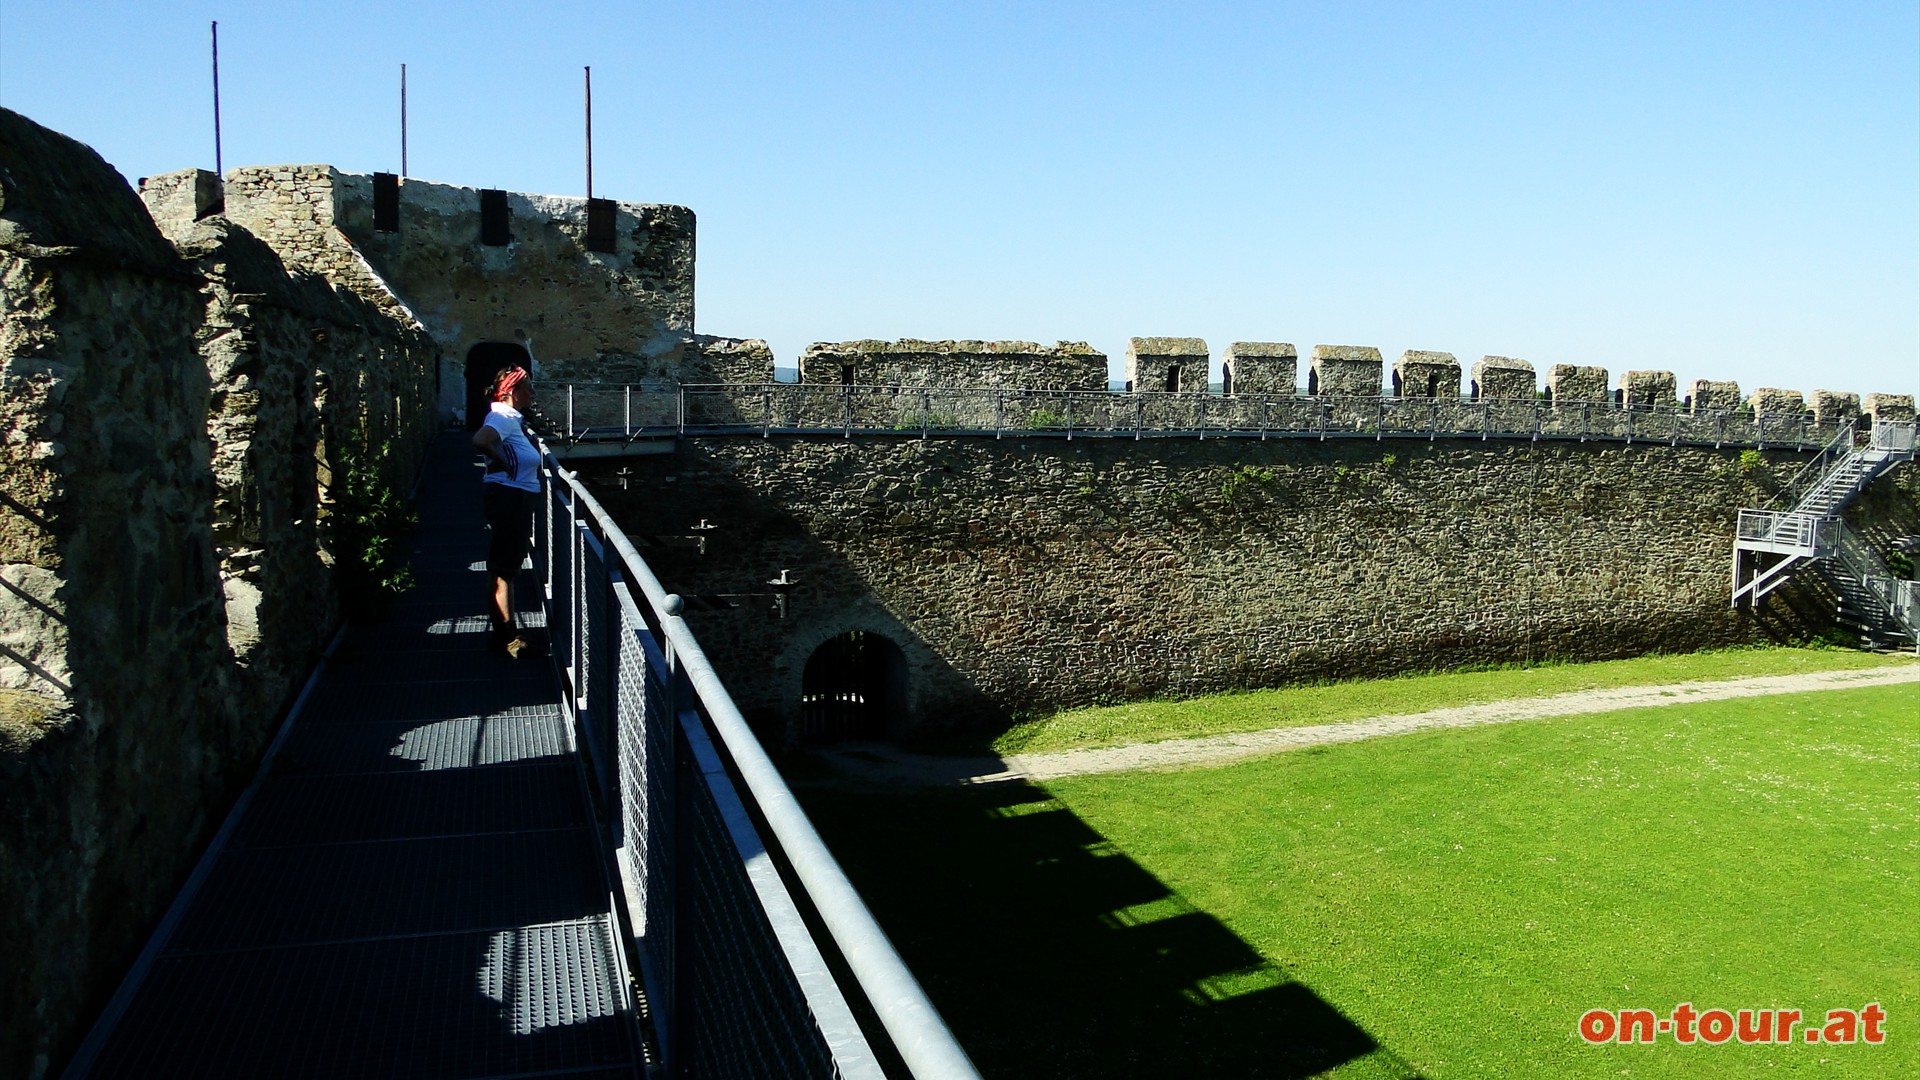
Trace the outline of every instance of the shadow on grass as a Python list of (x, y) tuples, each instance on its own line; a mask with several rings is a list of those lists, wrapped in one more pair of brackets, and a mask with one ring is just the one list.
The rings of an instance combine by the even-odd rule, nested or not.
[(802, 785), (798, 795), (838, 858), (985, 1078), (1254, 1077), (1289, 1080), (1325, 1074), (1417, 1080), (1414, 1071), (1309, 989), (1270, 964), (1218, 920), (1193, 908), (1040, 788), (1017, 782), (960, 791), (881, 793)]

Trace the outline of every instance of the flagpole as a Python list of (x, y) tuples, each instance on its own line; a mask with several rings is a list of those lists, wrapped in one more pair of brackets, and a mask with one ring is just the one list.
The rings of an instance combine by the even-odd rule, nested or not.
[(211, 24), (212, 46), (213, 111), (216, 160), (216, 174), (219, 178), (224, 176), (221, 140), (219, 69), (218, 56), (218, 23), (214, 20)]

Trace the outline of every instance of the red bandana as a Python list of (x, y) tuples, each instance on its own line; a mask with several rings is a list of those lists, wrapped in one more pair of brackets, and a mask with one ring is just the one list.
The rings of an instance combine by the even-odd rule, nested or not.
[(510, 401), (514, 389), (527, 379), (528, 375), (524, 368), (514, 367), (507, 372), (500, 380), (496, 390), (496, 400), (503, 402)]

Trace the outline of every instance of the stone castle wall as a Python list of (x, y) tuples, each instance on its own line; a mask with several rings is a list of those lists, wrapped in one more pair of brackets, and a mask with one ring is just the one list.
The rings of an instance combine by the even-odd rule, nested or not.
[[(759, 600), (728, 611), (695, 601), (688, 616), (742, 707), (776, 734), (798, 711), (802, 669), (815, 648), (849, 629), (880, 633), (903, 648), (913, 689), (902, 737), (1093, 702), (1539, 658), (1596, 659), (1760, 641), (1771, 629), (1726, 605), (1732, 521), (1804, 460), (1794, 453), (1763, 453), (1758, 468), (1734, 450), (1559, 443), (1159, 440), (1146, 455), (1131, 440), (773, 440), (683, 440), (676, 455), (625, 461), (626, 485), (599, 482), (593, 490), (637, 536), (683, 536), (702, 517), (714, 523), (705, 556), (668, 540), (643, 549), (668, 589), (690, 595), (748, 593), (785, 568), (798, 580), (784, 621)], [(1913, 468), (1883, 482), (1911, 519), (1920, 504)]]
[[(1316, 344), (1309, 354), (1304, 388), (1298, 384), (1299, 358), (1294, 344), (1273, 342), (1232, 342), (1223, 354), (1222, 394), (1290, 397), (1298, 395), (1352, 399), (1413, 398), (1444, 400), (1544, 400), (1565, 408), (1679, 407), (1696, 414), (1743, 411), (1774, 417), (1808, 415), (1819, 421), (1877, 416), (1883, 419), (1912, 418), (1913, 395), (1847, 393), (1817, 389), (1810, 397), (1794, 391), (1763, 387), (1744, 399), (1734, 381), (1696, 380), (1683, 398), (1673, 372), (1629, 369), (1613, 388), (1606, 367), (1554, 363), (1541, 385), (1530, 361), (1487, 355), (1474, 363), (1463, 387), (1463, 368), (1451, 352), (1406, 350), (1389, 366), (1377, 347)], [(800, 359), (800, 382), (872, 386), (960, 388), (965, 387), (1105, 390), (1105, 357), (1080, 342), (1044, 347), (1028, 342), (866, 340), (812, 343)], [(1124, 365), (1124, 392), (1144, 394), (1209, 394), (1207, 342), (1199, 337), (1131, 337)], [(762, 382), (772, 379), (772, 356), (754, 364), (713, 366), (719, 381)]]
[(341, 448), (389, 441), (386, 483), (409, 485), (429, 427), (435, 348), (394, 303), (288, 271), (273, 248), (220, 214), (216, 189), (197, 173), (155, 178), (149, 207), (89, 148), (0, 109), (0, 407), (8, 437), (0, 442), (0, 1076), (43, 1077), (70, 1053), (123, 974), (257, 761), (269, 735), (332, 627), (327, 490)]
[(118, 980), (208, 833), (230, 781), (225, 754), (232, 737), (224, 620), (210, 531), (210, 448), (206, 427), (208, 375), (192, 340), (200, 306), (199, 284), (148, 220), (140, 201), (92, 150), (0, 110), (0, 404), (8, 436), (0, 451), (0, 803), (0, 1074), (31, 1076), (73, 1043), (76, 1028)]
[(203, 281), (205, 307), (195, 336), (212, 383), (208, 418), (214, 479), (213, 528), (227, 608), (229, 643), (240, 666), (246, 712), (272, 711), (294, 680), (304, 676), (336, 619), (330, 569), (340, 556), (329, 524), (336, 505), (335, 477), (344, 464), (336, 450), (388, 447), (391, 479), (404, 486), (414, 474), (430, 431), (438, 349), (391, 295), (362, 280), (372, 295), (336, 285), (316, 272), (289, 269), (278, 251), (207, 205), (212, 174), (192, 170), (149, 179), (141, 190), (155, 221)]
[(224, 189), (228, 216), (274, 246), (291, 266), (316, 271), (384, 305), (401, 305), (441, 348), (439, 412), (446, 418), (465, 408), (466, 357), (475, 344), (526, 342), (541, 380), (557, 383), (592, 381), (656, 386), (718, 381), (694, 342), (694, 215), (684, 207), (607, 201), (612, 223), (610, 251), (589, 250), (587, 200), (502, 192), (507, 243), (483, 242), (481, 190), (408, 179), (398, 181), (396, 227), (383, 230), (375, 215), (375, 178), (320, 165), (244, 167), (230, 172)]
[(799, 376), (802, 383), (943, 387), (972, 386), (1062, 390), (1105, 390), (1107, 386), (1107, 357), (1081, 342), (1059, 342), (1049, 347), (1022, 341), (857, 341), (813, 344), (799, 360)]

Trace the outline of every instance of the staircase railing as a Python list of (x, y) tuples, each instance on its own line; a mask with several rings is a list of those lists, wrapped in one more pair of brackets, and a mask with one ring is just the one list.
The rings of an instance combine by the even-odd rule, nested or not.
[(1909, 455), (1916, 451), (1916, 443), (1920, 438), (1920, 424), (1913, 421), (1882, 421), (1874, 423), (1868, 444), (1874, 449)]
[(1873, 607), (1871, 614), (1877, 623), (1890, 623), (1908, 637), (1920, 635), (1920, 620), (1915, 620), (1907, 601), (1911, 591), (1902, 587), (1913, 584), (1896, 579), (1876, 551), (1842, 521), (1835, 519), (1828, 522), (1836, 559), (1854, 579)]
[[(1858, 426), (1850, 418), (1769, 503), (1786, 509), (1740, 510), (1736, 526), (1731, 602), (1737, 607), (1744, 599), (1755, 603), (1783, 583), (1807, 560), (1838, 560), (1835, 585), (1843, 584), (1868, 606), (1876, 629), (1895, 629), (1914, 638), (1920, 647), (1920, 618), (1915, 618), (1910, 589), (1893, 576), (1878, 554), (1840, 521), (1839, 512), (1865, 484), (1898, 461), (1913, 459), (1917, 424), (1911, 421), (1875, 421), (1861, 447)], [(1757, 564), (1761, 553), (1787, 556), (1762, 568)]]
[(1855, 422), (1848, 419), (1834, 435), (1795, 475), (1775, 496), (1769, 505), (1787, 508), (1798, 508), (1819, 489), (1821, 482), (1843, 465), (1853, 453), (1857, 432)]
[(1828, 553), (1831, 545), (1825, 542), (1827, 520), (1818, 515), (1792, 511), (1777, 511), (1744, 509), (1739, 512), (1736, 534), (1743, 547), (1777, 553), (1819, 557)]

